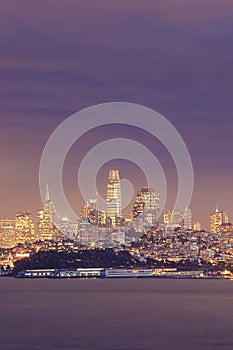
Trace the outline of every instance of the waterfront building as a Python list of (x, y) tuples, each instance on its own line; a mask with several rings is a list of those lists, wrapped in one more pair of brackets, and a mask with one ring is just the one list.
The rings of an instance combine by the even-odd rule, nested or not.
[(116, 226), (116, 222), (117, 218), (121, 218), (122, 217), (121, 198), (121, 192), (120, 179), (119, 170), (110, 169), (108, 177), (107, 192), (106, 200), (107, 214), (106, 212), (107, 218), (110, 218), (112, 226)]

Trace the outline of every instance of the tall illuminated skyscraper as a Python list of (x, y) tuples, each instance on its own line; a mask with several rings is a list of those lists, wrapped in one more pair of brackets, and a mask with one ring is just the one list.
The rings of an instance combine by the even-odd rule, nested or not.
[(109, 172), (108, 179), (107, 192), (106, 201), (107, 211), (107, 215), (111, 220), (113, 226), (117, 225), (116, 224), (116, 219), (122, 217), (121, 198), (121, 194), (120, 179), (119, 170), (115, 170), (111, 169)]
[(46, 206), (44, 206), (44, 208), (38, 211), (38, 215), (37, 217), (38, 221), (37, 223), (38, 235), (38, 239), (42, 241), (47, 240), (52, 240), (54, 235), (53, 226), (53, 224), (49, 215), (48, 210)]
[(215, 233), (219, 233), (221, 230), (221, 226), (226, 223), (228, 222), (228, 215), (223, 211), (219, 211), (217, 207), (215, 213), (211, 214), (210, 217), (210, 232)]
[(44, 204), (42, 209), (38, 210), (37, 221), (37, 239), (41, 240), (42, 241), (56, 239), (56, 235), (57, 231), (56, 226), (58, 223), (58, 216), (53, 202), (50, 197), (48, 184), (46, 186), (45, 199)]
[(15, 232), (16, 244), (20, 243), (24, 244), (24, 243), (33, 241), (36, 239), (35, 234), (34, 224), (33, 224), (31, 215), (29, 211), (25, 211), (27, 212), (19, 212), (16, 214), (15, 221)]
[(98, 225), (102, 225), (105, 223), (106, 219), (106, 213), (102, 211), (97, 210), (96, 207), (96, 200), (92, 199), (89, 200), (89, 201), (85, 203), (85, 205), (81, 208), (80, 213), (80, 218), (84, 220), (88, 220), (91, 224)]
[(15, 220), (1, 219), (0, 222), (0, 248), (11, 248), (15, 246)]

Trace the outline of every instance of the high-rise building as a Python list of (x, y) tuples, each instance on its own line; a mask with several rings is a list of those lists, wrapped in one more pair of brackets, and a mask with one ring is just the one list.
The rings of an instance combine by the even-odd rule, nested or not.
[(218, 233), (221, 232), (221, 226), (224, 224), (228, 223), (228, 215), (223, 211), (219, 211), (217, 207), (215, 211), (215, 212), (210, 215), (210, 232), (214, 233)]
[(48, 240), (52, 240), (53, 238), (54, 233), (53, 230), (53, 224), (50, 217), (48, 211), (48, 207), (47, 209), (46, 204), (43, 209), (39, 210), (38, 209), (37, 224), (38, 239), (42, 241)]
[(141, 189), (137, 194), (136, 200), (133, 207), (133, 217), (135, 218), (140, 217), (142, 218), (144, 227), (148, 228), (153, 226), (157, 221), (160, 207), (159, 202), (159, 193), (152, 188), (148, 188), (146, 187)]
[(1, 219), (0, 222), (0, 248), (11, 248), (15, 246), (16, 245), (15, 234), (15, 220)]
[(109, 172), (108, 178), (107, 191), (106, 201), (107, 211), (107, 217), (111, 219), (111, 222), (114, 227), (116, 224), (116, 218), (118, 218), (122, 217), (121, 198), (121, 192), (120, 179), (119, 170), (115, 170), (111, 169)]
[(16, 214), (15, 221), (15, 234), (16, 242), (17, 244), (21, 243), (23, 244), (27, 242), (31, 242), (35, 240), (36, 239), (35, 234), (34, 224), (33, 224), (31, 215), (29, 211), (25, 211), (27, 212), (19, 212)]
[(85, 205), (81, 208), (80, 213), (80, 218), (84, 220), (88, 220), (91, 224), (95, 225), (99, 225), (101, 226), (105, 224), (106, 218), (105, 212), (97, 210), (96, 207), (96, 200), (92, 199), (90, 199), (89, 202), (86, 202)]
[(178, 227), (185, 230), (190, 229), (192, 229), (192, 214), (190, 209), (188, 208), (184, 208), (186, 209), (174, 210), (172, 211), (171, 216), (171, 227), (175, 228)]

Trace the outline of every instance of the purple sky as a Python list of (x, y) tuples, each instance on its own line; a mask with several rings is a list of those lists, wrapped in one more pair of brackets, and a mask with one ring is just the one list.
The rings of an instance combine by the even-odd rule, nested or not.
[[(41, 205), (38, 181), (38, 172), (41, 153), (50, 134), (68, 116), (85, 107), (104, 102), (123, 101), (141, 104), (155, 109), (167, 118), (179, 131), (186, 143), (193, 161), (195, 180), (194, 196), (191, 205), (195, 219), (208, 226), (208, 215), (216, 206), (229, 212), (230, 218), (233, 222), (233, 164), (232, 160), (233, 134), (233, 48), (232, 44), (233, 30), (233, 2), (226, 0), (212, 0), (116, 1), (74, 0), (6, 1), (0, 0), (0, 142), (1, 156), (0, 217), (13, 217), (18, 209), (29, 209), (34, 213)], [(145, 139), (132, 129), (128, 130), (108, 128), (99, 129), (93, 138), (88, 137), (70, 151), (64, 171), (64, 186), (73, 206), (78, 209), (80, 204), (79, 195), (73, 176), (79, 160), (84, 153), (98, 141), (112, 136), (121, 137), (128, 133), (138, 141)], [(147, 138), (145, 142), (161, 160), (168, 179), (169, 192), (168, 205), (172, 204), (176, 185), (175, 173), (168, 156), (160, 146)], [(135, 174), (134, 167), (118, 161), (105, 167), (102, 172), (102, 178), (106, 177), (109, 166), (118, 166), (123, 174), (131, 180), (131, 173), (136, 185), (144, 185)]]

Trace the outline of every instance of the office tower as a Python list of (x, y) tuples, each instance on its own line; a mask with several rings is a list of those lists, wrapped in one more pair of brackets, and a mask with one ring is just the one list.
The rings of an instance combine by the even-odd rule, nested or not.
[(192, 227), (192, 216), (191, 211), (189, 208), (185, 208), (185, 209), (176, 210), (176, 211), (173, 210), (171, 214), (171, 227), (175, 228), (178, 227), (185, 230), (193, 228)]
[(137, 194), (136, 200), (133, 207), (133, 216), (134, 218), (141, 217), (143, 221), (143, 226), (146, 228), (150, 228), (157, 222), (159, 210), (159, 193), (152, 188), (148, 188), (146, 187), (141, 189)]
[(81, 206), (80, 213), (80, 218), (84, 220), (88, 220), (89, 216), (90, 217), (92, 210), (93, 212), (93, 207), (88, 204), (90, 203), (86, 202), (82, 208)]
[(16, 245), (15, 234), (15, 220), (1, 219), (0, 222), (0, 248), (11, 248), (15, 246)]
[(217, 207), (216, 210), (216, 211), (210, 215), (210, 232), (214, 233), (218, 233), (221, 232), (221, 226), (224, 224), (228, 223), (228, 215), (223, 211), (219, 211)]
[(112, 226), (116, 226), (116, 218), (118, 218), (122, 217), (121, 200), (121, 196), (120, 177), (119, 172), (120, 171), (111, 169), (109, 172), (108, 178), (107, 191), (106, 201), (107, 211), (107, 217), (111, 219)]
[(85, 203), (85, 205), (81, 208), (80, 213), (80, 218), (84, 220), (88, 220), (91, 224), (95, 225), (99, 225), (101, 226), (105, 224), (106, 218), (105, 212), (97, 210), (96, 207), (96, 200), (92, 199), (89, 200), (89, 201)]
[(47, 209), (46, 204), (43, 209), (39, 210), (38, 209), (37, 224), (38, 239), (42, 241), (48, 240), (52, 240), (53, 238), (54, 233), (53, 230), (53, 224), (50, 217), (48, 211), (48, 207)]
[(25, 211), (27, 212), (19, 212), (16, 214), (15, 221), (15, 232), (16, 242), (17, 244), (21, 243), (23, 244), (27, 242), (31, 242), (35, 240), (35, 233), (34, 224), (33, 224), (31, 215), (29, 211)]
[(178, 227), (182, 227), (183, 211), (184, 210), (173, 210), (171, 214), (171, 227), (175, 228)]

